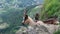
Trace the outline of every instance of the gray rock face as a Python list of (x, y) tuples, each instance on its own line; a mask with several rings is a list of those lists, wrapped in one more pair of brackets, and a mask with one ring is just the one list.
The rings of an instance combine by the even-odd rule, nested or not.
[(59, 25), (38, 25), (40, 26), (35, 26), (31, 27), (33, 26), (23, 27), (23, 26), (15, 33), (18, 34), (52, 34), (59, 29)]

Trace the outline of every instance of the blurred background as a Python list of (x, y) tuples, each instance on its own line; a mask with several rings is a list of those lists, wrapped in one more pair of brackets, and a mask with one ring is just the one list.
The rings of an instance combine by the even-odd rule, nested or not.
[[(0, 34), (15, 34), (15, 33), (20, 27), (18, 26), (23, 26), (21, 23), (23, 19), (23, 15), (25, 8), (27, 12), (27, 13), (30, 17), (34, 19), (34, 15), (37, 13), (41, 14), (40, 15), (40, 20), (44, 20), (48, 19), (48, 17), (57, 15), (58, 17), (58, 21), (60, 21), (60, 0), (0, 0)], [(60, 31), (59, 31), (55, 33), (60, 33)]]

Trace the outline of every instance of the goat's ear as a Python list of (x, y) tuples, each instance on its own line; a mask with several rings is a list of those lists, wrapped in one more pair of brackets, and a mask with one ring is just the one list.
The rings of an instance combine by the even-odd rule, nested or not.
[(28, 18), (28, 15), (25, 15), (25, 20), (29, 19)]
[(25, 15), (26, 18), (28, 18), (28, 15)]

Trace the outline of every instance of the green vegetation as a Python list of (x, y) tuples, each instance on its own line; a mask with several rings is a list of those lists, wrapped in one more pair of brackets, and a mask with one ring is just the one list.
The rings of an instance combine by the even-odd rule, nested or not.
[(60, 30), (59, 30), (55, 32), (53, 33), (55, 34), (60, 34)]
[(60, 0), (45, 0), (45, 2), (43, 6), (41, 18), (42, 19), (48, 18), (48, 17), (56, 15), (57, 15), (59, 19), (60, 17)]
[[(0, 12), (1, 16), (0, 14), (0, 24), (6, 23), (9, 24), (9, 27), (8, 27), (4, 29), (0, 29), (0, 34), (15, 34), (15, 33), (20, 27), (18, 26), (23, 26), (21, 23), (23, 18), (24, 8), (20, 8), (8, 7), (3, 8), (5, 9), (0, 10), (1, 14)], [(26, 9), (28, 13), (27, 13), (28, 15), (30, 11), (28, 10), (30, 10), (36, 6), (37, 5), (34, 5), (26, 7)], [(4, 11), (5, 11), (5, 12), (4, 13)], [(25, 26), (26, 26), (26, 25), (25, 24)], [(3, 25), (3, 27), (4, 27), (4, 26)]]
[[(45, 0), (45, 1), (42, 11), (41, 19), (45, 19), (51, 16), (53, 16), (57, 15), (60, 22), (60, 0)], [(59, 30), (54, 33), (55, 34), (60, 34), (60, 30)]]
[[(8, 28), (2, 29), (0, 29), (0, 34), (2, 33), (3, 34), (13, 34), (20, 28), (18, 26), (22, 25), (21, 24), (23, 13), (23, 9), (18, 8), (20, 9), (14, 8), (8, 8), (7, 10), (5, 9), (6, 12), (2, 12), (1, 17), (3, 21), (1, 22), (0, 23), (0, 24), (5, 23), (6, 23), (10, 24)], [(21, 16), (21, 14), (22, 14), (22, 15)]]

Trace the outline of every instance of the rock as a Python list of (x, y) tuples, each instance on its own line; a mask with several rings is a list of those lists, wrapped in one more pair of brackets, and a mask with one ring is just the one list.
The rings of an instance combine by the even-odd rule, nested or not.
[(23, 26), (15, 33), (18, 34), (52, 34), (59, 29), (59, 25), (50, 25), (52, 24), (48, 25), (47, 24), (43, 25), (35, 26), (31, 27), (33, 26), (23, 27)]
[(21, 28), (15, 33), (18, 34), (26, 34), (27, 28), (23, 26), (19, 27)]
[(2, 23), (1, 25), (0, 23), (0, 29), (5, 29), (9, 27), (10, 25), (6, 23)]

